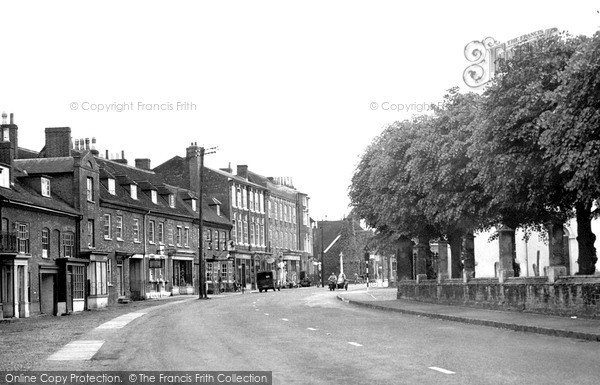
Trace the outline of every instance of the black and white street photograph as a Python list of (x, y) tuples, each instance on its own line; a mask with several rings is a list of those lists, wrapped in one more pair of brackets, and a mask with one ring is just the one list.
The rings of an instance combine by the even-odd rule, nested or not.
[(99, 384), (370, 385), (415, 384), (532, 385), (600, 384), (600, 4), (592, 0), (411, 2), (376, 0), (73, 1), (6, 1), (0, 2), (0, 384), (59, 385)]

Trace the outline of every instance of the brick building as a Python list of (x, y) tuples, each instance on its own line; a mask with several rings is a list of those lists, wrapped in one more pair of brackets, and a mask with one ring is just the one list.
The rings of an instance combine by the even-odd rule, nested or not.
[[(231, 168), (216, 170), (204, 166), (203, 179), (203, 185), (204, 191), (209, 198), (209, 203), (218, 206), (220, 212), (231, 221), (232, 226), (230, 240), (228, 248), (228, 259), (231, 263), (216, 261), (222, 277), (229, 279), (234, 279), (240, 284), (248, 288), (255, 288), (256, 274), (265, 263), (275, 263), (272, 254), (267, 245), (267, 211), (265, 203), (266, 188), (249, 180), (247, 166), (238, 166), (237, 174), (233, 174)], [(199, 147), (193, 144), (186, 149), (186, 157), (175, 156), (153, 170), (162, 175), (169, 183), (185, 188), (193, 188), (198, 185), (200, 166)], [(215, 265), (209, 266), (213, 271), (207, 271), (208, 277), (211, 282), (215, 276)], [(214, 239), (205, 238), (206, 240), (214, 243)], [(208, 256), (207, 261), (211, 262)]]
[(61, 314), (73, 311), (83, 310), (86, 306), (85, 286), (88, 261), (80, 259), (76, 245), (78, 241), (80, 218), (79, 212), (56, 194), (55, 189), (59, 187), (50, 176), (41, 173), (27, 172), (21, 167), (20, 157), (32, 156), (32, 152), (18, 148), (18, 128), (11, 113), (11, 121), (7, 124), (5, 114), (0, 129), (1, 137), (0, 152), (0, 317), (27, 317), (31, 314)]
[[(249, 180), (266, 188), (267, 192), (268, 232), (268, 247), (272, 252), (279, 267), (283, 269), (283, 281), (296, 284), (306, 276), (312, 277), (316, 274), (312, 256), (312, 234), (310, 225), (309, 208), (308, 204), (309, 200), (308, 196), (296, 190), (293, 185), (291, 178), (281, 178), (265, 177), (253, 172), (248, 172)], [(267, 270), (274, 269), (274, 265), (269, 264), (260, 267)]]

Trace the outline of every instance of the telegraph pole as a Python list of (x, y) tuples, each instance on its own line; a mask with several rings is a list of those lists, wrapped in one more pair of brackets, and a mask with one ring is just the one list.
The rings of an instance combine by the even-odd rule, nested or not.
[(199, 154), (200, 161), (199, 172), (199, 187), (198, 185), (199, 196), (198, 200), (199, 204), (198, 210), (199, 230), (198, 242), (199, 248), (199, 299), (208, 299), (206, 283), (206, 267), (203, 243), (203, 194), (204, 154), (212, 154), (216, 152), (217, 147), (209, 148), (207, 152), (204, 147), (199, 147)]

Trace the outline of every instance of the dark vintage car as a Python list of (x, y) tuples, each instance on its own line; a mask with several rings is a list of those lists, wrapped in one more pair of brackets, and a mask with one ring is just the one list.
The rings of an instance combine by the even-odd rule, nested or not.
[(275, 271), (263, 271), (257, 273), (257, 287), (260, 293), (264, 290), (267, 291), (272, 288), (275, 291), (280, 289), (277, 284), (276, 275)]

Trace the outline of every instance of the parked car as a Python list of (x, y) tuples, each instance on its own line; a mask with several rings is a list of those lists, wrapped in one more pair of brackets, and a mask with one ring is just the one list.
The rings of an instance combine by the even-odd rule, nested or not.
[(273, 289), (273, 291), (280, 290), (277, 284), (276, 275), (275, 271), (263, 271), (257, 273), (257, 285), (259, 292), (262, 292), (263, 290), (268, 291), (269, 289)]

